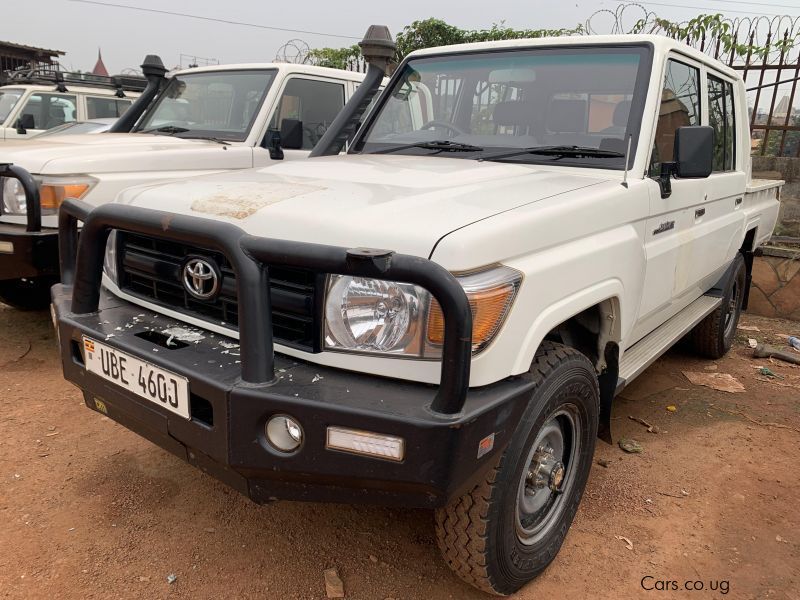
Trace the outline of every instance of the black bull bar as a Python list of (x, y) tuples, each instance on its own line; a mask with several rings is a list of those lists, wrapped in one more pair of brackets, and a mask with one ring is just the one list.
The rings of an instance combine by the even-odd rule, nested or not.
[[(98, 312), (104, 259), (108, 236), (113, 229), (187, 243), (223, 253), (230, 262), (235, 272), (239, 307), (241, 370), (241, 379), (248, 384), (265, 384), (275, 380), (269, 273), (270, 265), (300, 268), (323, 273), (397, 281), (418, 285), (431, 293), (441, 307), (445, 322), (445, 330), (439, 388), (429, 408), (432, 412), (452, 416), (462, 410), (468, 392), (472, 346), (472, 313), (464, 290), (451, 273), (431, 260), (390, 251), (363, 248), (349, 249), (341, 247), (258, 237), (248, 234), (233, 224), (213, 220), (118, 204), (108, 204), (95, 208), (80, 200), (66, 199), (59, 211), (59, 251), (62, 284), (72, 286), (71, 311), (77, 315)], [(82, 230), (78, 232), (78, 220), (83, 222)]]
[(0, 177), (8, 177), (17, 179), (22, 186), (26, 197), (26, 212), (27, 220), (26, 231), (34, 233), (41, 231), (41, 225), (42, 217), (41, 212), (39, 188), (32, 176), (26, 169), (10, 163), (0, 163)]

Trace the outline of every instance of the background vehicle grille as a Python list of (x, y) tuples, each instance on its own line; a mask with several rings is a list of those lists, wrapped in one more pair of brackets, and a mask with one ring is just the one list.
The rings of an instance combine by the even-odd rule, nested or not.
[[(181, 243), (128, 233), (118, 232), (118, 267), (120, 288), (126, 293), (214, 324), (238, 330), (238, 303), (235, 272), (223, 254)], [(313, 352), (320, 352), (320, 329), (318, 303), (321, 304), (324, 287), (324, 275), (307, 270), (269, 266), (274, 341), (277, 343)], [(183, 285), (182, 270), (188, 257), (200, 257), (214, 262), (219, 267), (222, 277), (220, 291), (215, 299), (208, 301), (199, 300), (190, 295)]]

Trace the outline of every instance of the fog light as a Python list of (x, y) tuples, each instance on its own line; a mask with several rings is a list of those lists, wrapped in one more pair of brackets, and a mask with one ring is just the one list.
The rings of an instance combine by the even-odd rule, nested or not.
[(397, 461), (402, 461), (404, 456), (404, 440), (399, 437), (379, 434), (365, 431), (335, 427), (328, 427), (326, 448)]
[(14, 250), (14, 246), (13, 242), (2, 241), (1, 243), (0, 241), (0, 253), (4, 253), (13, 254)]
[(266, 425), (265, 430), (266, 436), (271, 445), (281, 452), (291, 452), (299, 448), (303, 440), (303, 430), (299, 423), (290, 417), (283, 415), (279, 415), (270, 418)]

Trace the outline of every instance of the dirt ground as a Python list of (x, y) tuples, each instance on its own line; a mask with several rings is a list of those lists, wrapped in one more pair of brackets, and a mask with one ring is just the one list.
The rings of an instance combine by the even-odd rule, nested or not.
[[(335, 567), (343, 579), (348, 599), (464, 599), (485, 597), (460, 582), (440, 560), (433, 534), (433, 515), (430, 511), (280, 502), (260, 507), (83, 405), (78, 391), (62, 379), (52, 330), (47, 313), (20, 313), (0, 305), (0, 393), (0, 598), (324, 598), (323, 570)], [(745, 316), (743, 325), (759, 327), (760, 332), (740, 330), (735, 348), (723, 361), (700, 361), (676, 349), (650, 368), (615, 404), (614, 437), (636, 438), (644, 447), (642, 454), (627, 454), (600, 441), (584, 501), (559, 556), (543, 576), (523, 589), (516, 598), (760, 598), (800, 600), (800, 367), (751, 359), (746, 337), (782, 344), (781, 334), (800, 334), (800, 324)], [(728, 393), (690, 384), (683, 371), (731, 373), (746, 387), (745, 393)], [(770, 379), (761, 375), (755, 365), (766, 365), (782, 378)], [(640, 418), (660, 429), (655, 435), (628, 416)]]

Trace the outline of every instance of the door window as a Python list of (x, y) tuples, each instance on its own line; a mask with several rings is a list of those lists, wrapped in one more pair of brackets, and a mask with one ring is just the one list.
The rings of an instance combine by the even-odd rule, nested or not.
[(725, 82), (709, 73), (708, 80), (709, 124), (714, 130), (713, 172), (729, 171), (734, 169), (734, 158), (735, 117), (733, 101), (733, 87), (731, 83)]
[(56, 126), (75, 121), (77, 113), (76, 108), (76, 99), (74, 95), (44, 93), (33, 93), (28, 99), (19, 116), (33, 124), (31, 129), (45, 130)]
[(288, 80), (270, 125), (270, 129), (279, 130), (281, 122), (285, 119), (296, 119), (302, 122), (303, 132), (303, 138), (302, 149), (309, 150), (313, 148), (325, 132), (344, 105), (344, 87), (342, 83), (337, 83), (299, 78), (295, 77)]
[(654, 145), (651, 161), (651, 174), (656, 175), (660, 172), (661, 162), (674, 161), (674, 148), (675, 132), (678, 127), (685, 126), (700, 125), (700, 74), (698, 69), (674, 60), (668, 60), (660, 105)]
[(113, 97), (98, 97), (86, 96), (87, 110), (87, 119), (106, 118), (119, 118), (127, 109), (131, 105), (132, 101), (127, 99), (120, 99)]

